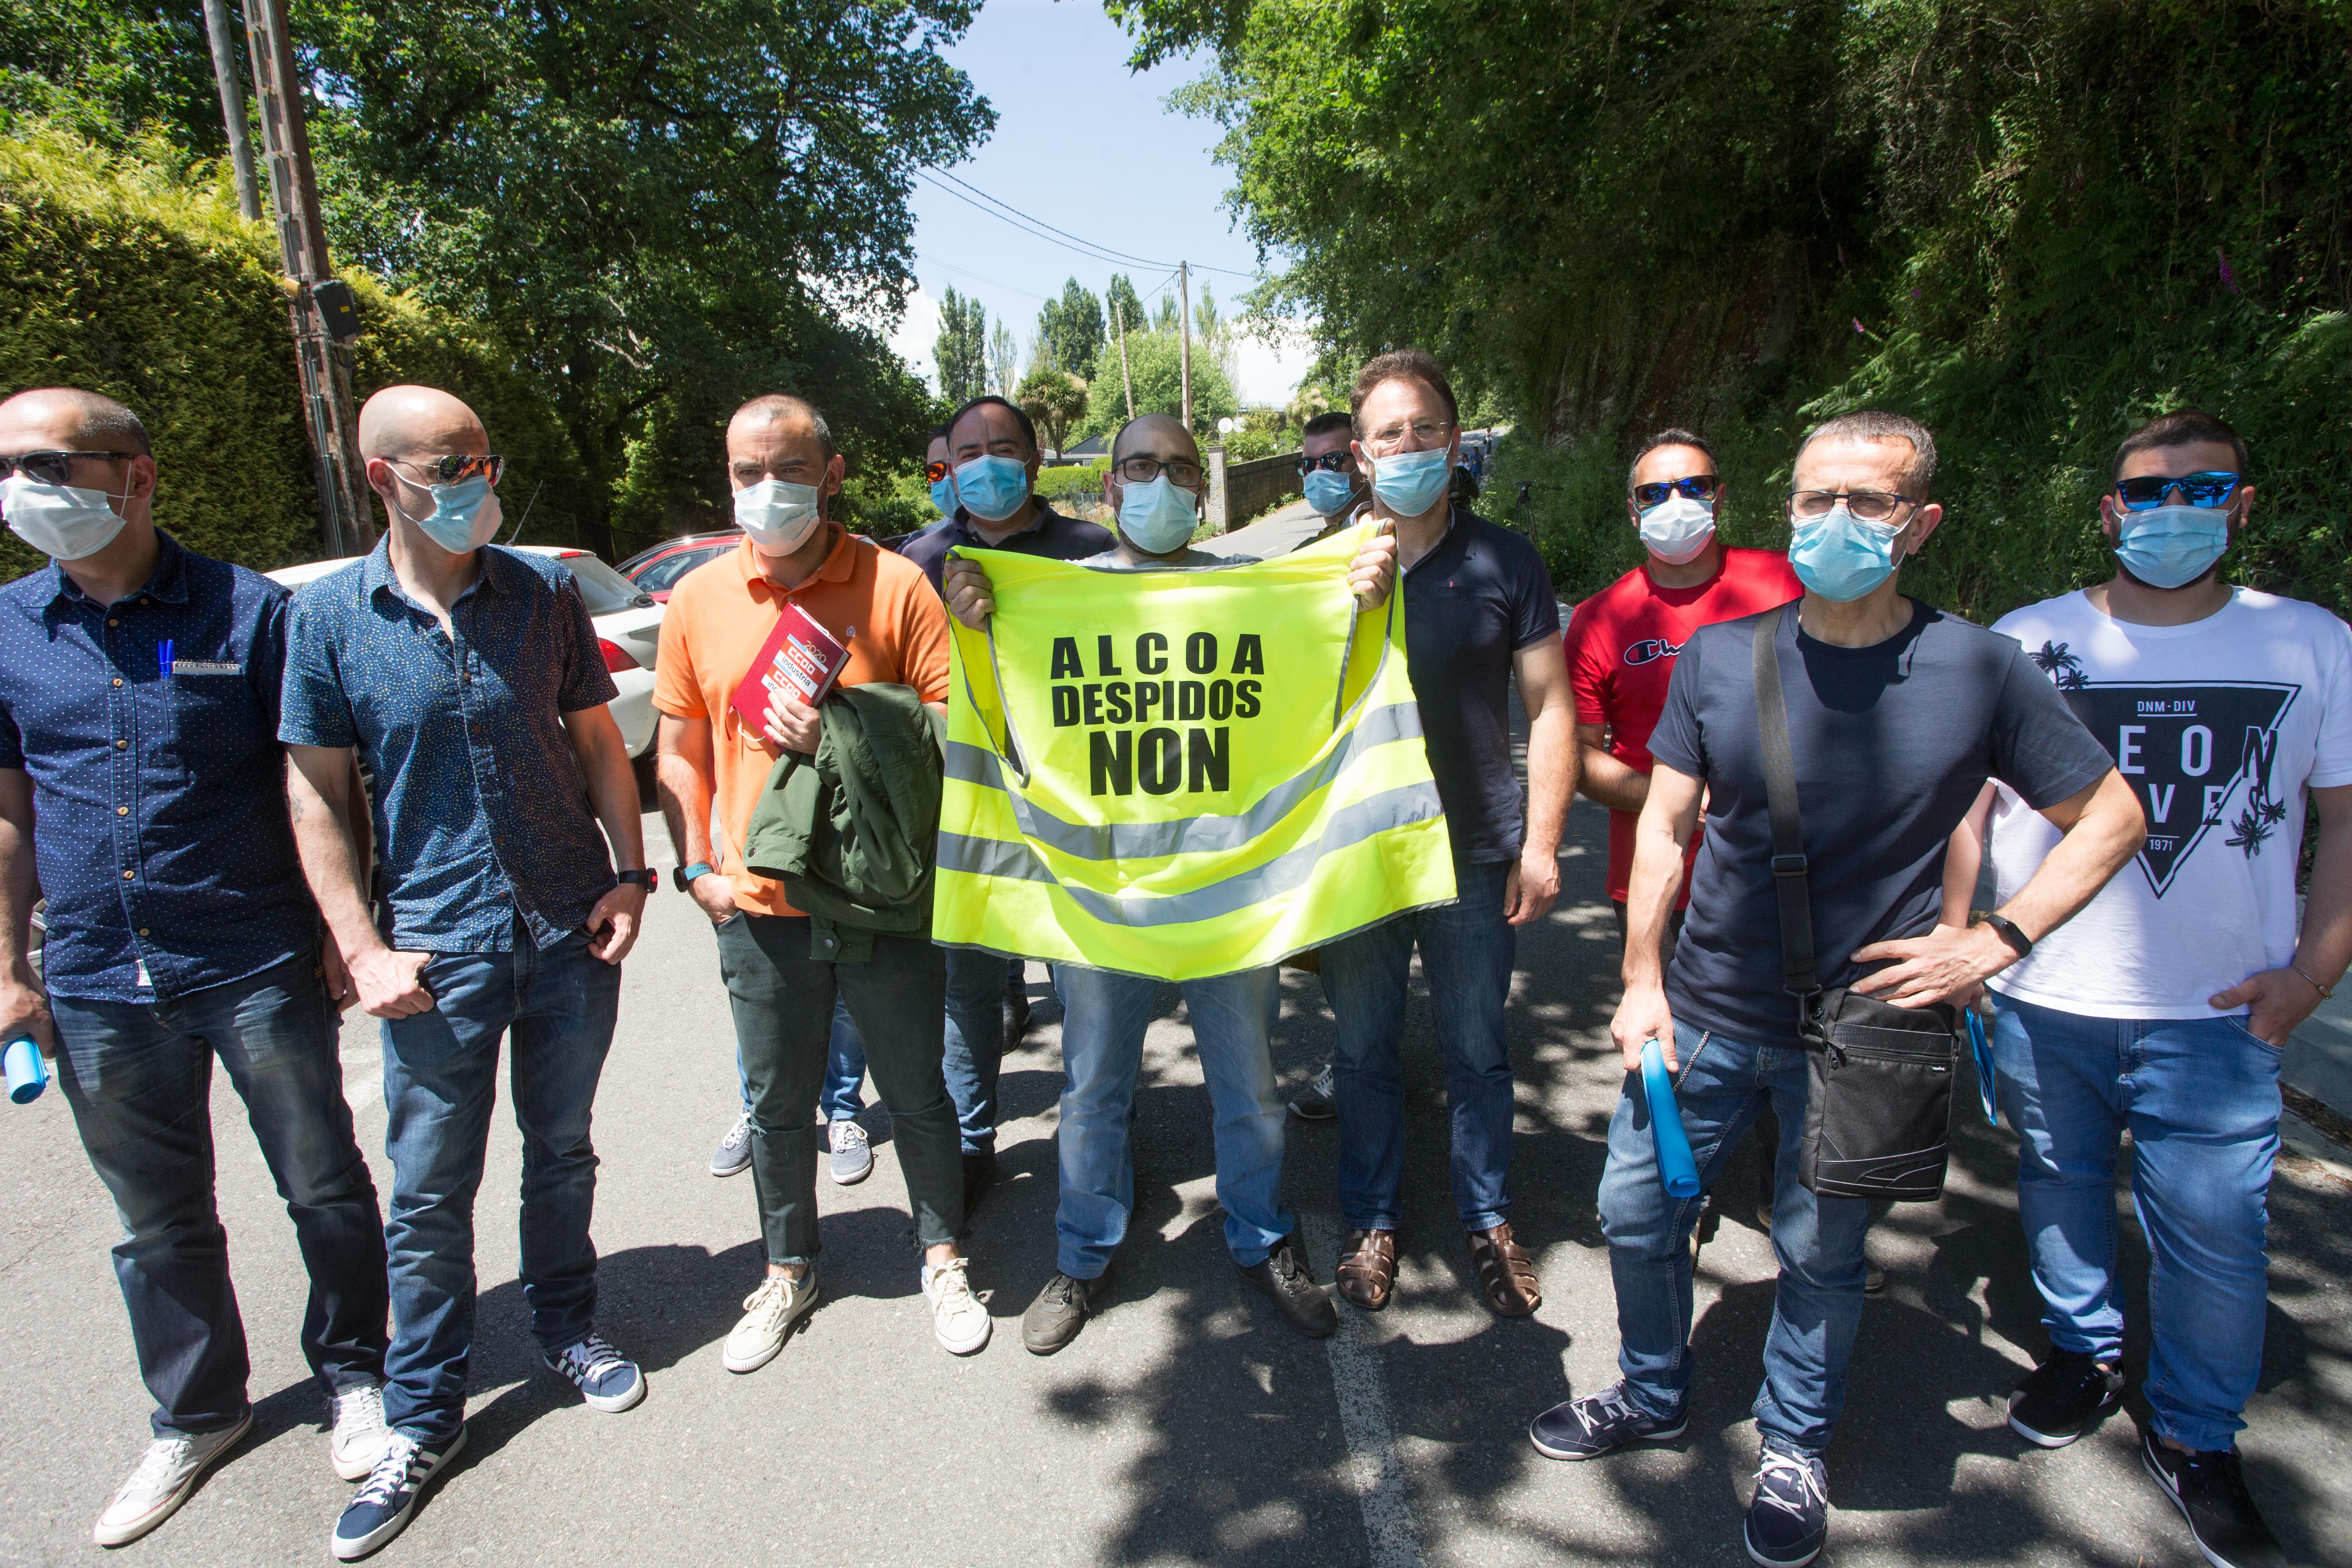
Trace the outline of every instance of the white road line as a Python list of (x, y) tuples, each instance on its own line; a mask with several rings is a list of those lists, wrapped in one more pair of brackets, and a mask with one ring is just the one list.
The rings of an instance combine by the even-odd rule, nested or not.
[[(1423, 1568), (1421, 1536), (1395, 1444), (1389, 1401), (1376, 1343), (1364, 1314), (1342, 1298), (1338, 1300), (1340, 1329), (1325, 1342), (1347, 1449), (1349, 1486), (1356, 1494), (1370, 1551), (1369, 1568)], [(1316, 1264), (1328, 1271), (1337, 1257), (1339, 1237), (1336, 1220), (1325, 1214), (1302, 1215)]]

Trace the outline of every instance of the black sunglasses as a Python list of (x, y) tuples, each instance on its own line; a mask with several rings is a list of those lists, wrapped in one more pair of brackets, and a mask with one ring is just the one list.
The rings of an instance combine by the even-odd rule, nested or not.
[(1633, 486), (1632, 493), (1638, 506), (1646, 509), (1661, 504), (1676, 492), (1689, 499), (1702, 500), (1711, 500), (1717, 490), (1719, 480), (1715, 475), (1701, 475)]
[(436, 482), (446, 484), (456, 483), (478, 472), (486, 476), (491, 485), (496, 486), (502, 476), (504, 459), (502, 455), (474, 456), (464, 454), (447, 454), (431, 459), (411, 458), (385, 459), (390, 462), (420, 468), (432, 475)]
[(1338, 473), (1351, 471), (1352, 453), (1344, 447), (1317, 458), (1301, 457), (1297, 461), (1297, 468), (1302, 476), (1319, 469)]
[(2242, 474), (2210, 470), (2185, 476), (2141, 476), (2116, 480), (2115, 492), (2127, 512), (2147, 510), (2158, 505), (2168, 491), (2178, 487), (2190, 506), (2204, 508), (2218, 507), (2244, 481)]
[(136, 454), (118, 451), (35, 451), (13, 458), (0, 457), (0, 481), (21, 473), (37, 482), (61, 487), (68, 485), (71, 461), (77, 458), (128, 459)]

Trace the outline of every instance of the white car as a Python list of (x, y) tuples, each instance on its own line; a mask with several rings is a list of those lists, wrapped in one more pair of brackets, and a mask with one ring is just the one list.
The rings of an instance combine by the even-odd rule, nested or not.
[[(507, 548), (559, 560), (572, 572), (593, 622), (599, 650), (619, 692), (609, 707), (631, 757), (641, 757), (652, 749), (658, 721), (651, 700), (663, 606), (593, 554), (575, 548), (522, 544)], [(304, 563), (266, 573), (267, 577), (295, 589), (352, 563), (356, 557)]]

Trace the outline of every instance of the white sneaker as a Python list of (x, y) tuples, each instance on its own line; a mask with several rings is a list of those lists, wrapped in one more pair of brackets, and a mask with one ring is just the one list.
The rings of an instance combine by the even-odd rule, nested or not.
[(390, 1434), (384, 1421), (381, 1384), (370, 1382), (339, 1392), (331, 1397), (331, 1466), (338, 1478), (348, 1482), (366, 1479), (382, 1455)]
[(814, 1308), (820, 1295), (814, 1269), (798, 1282), (783, 1276), (769, 1276), (743, 1302), (745, 1314), (725, 1342), (721, 1359), (728, 1371), (741, 1373), (757, 1370), (777, 1356), (795, 1325)]
[(178, 1435), (154, 1439), (143, 1457), (101, 1513), (92, 1534), (96, 1545), (113, 1547), (139, 1539), (170, 1517), (189, 1497), (204, 1472), (226, 1455), (251, 1428), (253, 1418), (250, 1408), (235, 1426), (218, 1432), (198, 1435)]
[(931, 1307), (935, 1336), (943, 1348), (959, 1356), (976, 1352), (988, 1342), (992, 1330), (990, 1315), (972, 1291), (968, 1279), (969, 1259), (959, 1258), (939, 1266), (925, 1265), (921, 1272), (922, 1289)]

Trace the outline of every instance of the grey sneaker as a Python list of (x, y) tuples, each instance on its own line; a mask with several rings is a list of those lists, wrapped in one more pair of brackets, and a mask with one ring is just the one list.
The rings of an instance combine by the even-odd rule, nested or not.
[(1317, 1069), (1306, 1089), (1289, 1103), (1289, 1111), (1304, 1120), (1319, 1122), (1336, 1118), (1336, 1083), (1331, 1063), (1326, 1062)]
[(341, 1391), (331, 1397), (331, 1466), (338, 1478), (346, 1481), (360, 1481), (369, 1476), (381, 1456), (390, 1435), (384, 1421), (381, 1385), (371, 1381)]
[(1025, 1311), (1023, 1320), (1023, 1338), (1025, 1348), (1034, 1354), (1049, 1355), (1065, 1347), (1076, 1338), (1091, 1312), (1091, 1303), (1108, 1284), (1108, 1273), (1086, 1281), (1056, 1271)]
[(176, 1510), (193, 1492), (203, 1473), (228, 1453), (250, 1430), (254, 1417), (249, 1408), (236, 1425), (218, 1432), (197, 1435), (176, 1435), (154, 1439), (139, 1463), (100, 1514), (92, 1535), (96, 1544), (110, 1547), (122, 1545), (147, 1534)]
[(849, 1118), (828, 1122), (829, 1172), (832, 1180), (842, 1185), (856, 1184), (871, 1173), (874, 1163), (866, 1133), (860, 1124)]
[(748, 1168), (751, 1156), (752, 1126), (750, 1111), (742, 1110), (709, 1157), (709, 1168), (712, 1176), (724, 1178), (737, 1174)]

